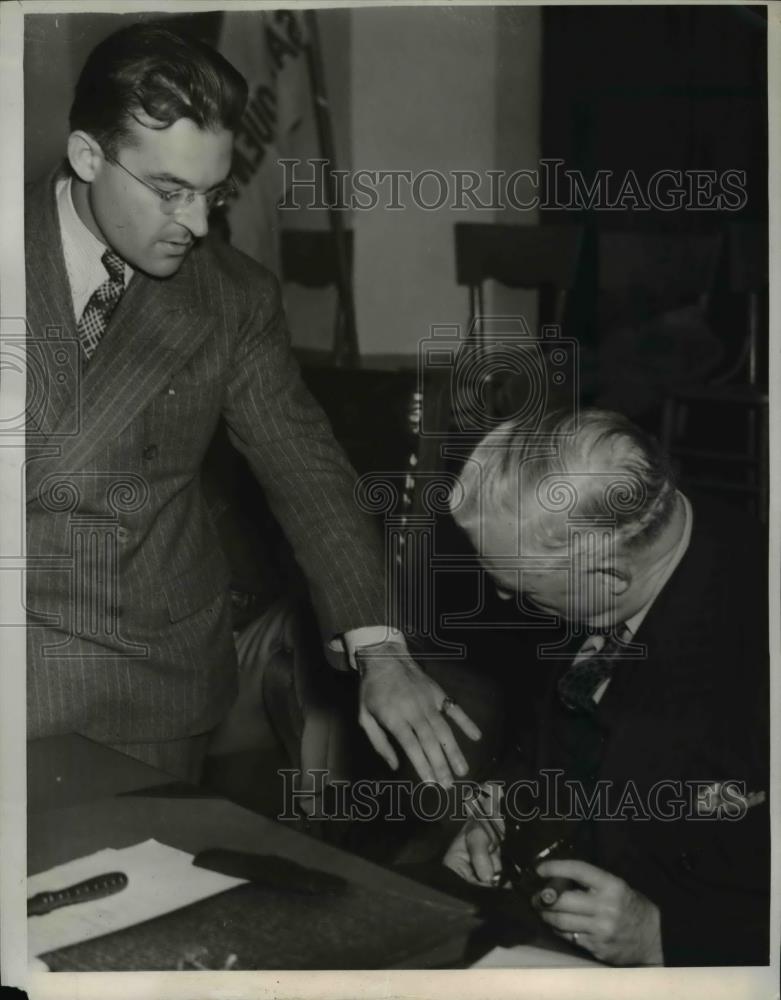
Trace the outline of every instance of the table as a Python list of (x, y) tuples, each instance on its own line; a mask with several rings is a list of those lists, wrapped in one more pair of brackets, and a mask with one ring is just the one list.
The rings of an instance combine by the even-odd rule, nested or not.
[(118, 794), (131, 790), (166, 784), (173, 780), (172, 776), (78, 735), (65, 735), (30, 741), (27, 747), (28, 773), (28, 812), (31, 830), (36, 829), (38, 824), (32, 817), (45, 812)]
[[(122, 848), (151, 838), (193, 854), (216, 845), (229, 849), (277, 855), (326, 871), (379, 891), (403, 892), (411, 905), (438, 902), (470, 910), (467, 904), (363, 859), (330, 846), (208, 792), (185, 786), (168, 774), (75, 734), (34, 741), (28, 745), (28, 871), (31, 875), (107, 847)], [(542, 965), (596, 964), (553, 937), (542, 935), (527, 945), (487, 956), (484, 964), (514, 967), (538, 967)], [(411, 956), (405, 967), (431, 967), (463, 964), (464, 939), (433, 952)], [(472, 916), (470, 925), (476, 929), (480, 922)], [(541, 963), (542, 951), (549, 959)]]
[[(28, 749), (28, 873), (34, 874), (107, 847), (123, 848), (151, 838), (193, 854), (213, 847), (275, 855), (340, 876), (371, 890), (403, 893), (411, 906), (435, 903), (462, 910), (473, 930), (479, 923), (467, 904), (298, 832), (219, 797), (182, 784), (169, 775), (75, 734), (31, 742)], [(401, 967), (432, 967), (457, 963), (465, 944), (463, 938), (423, 954), (410, 955)]]

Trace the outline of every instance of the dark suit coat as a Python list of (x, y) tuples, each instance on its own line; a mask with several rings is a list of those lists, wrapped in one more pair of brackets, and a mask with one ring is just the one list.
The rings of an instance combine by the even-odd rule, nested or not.
[[(767, 550), (761, 536), (741, 513), (731, 514), (693, 498), (694, 522), (689, 549), (641, 625), (634, 640), (648, 648), (642, 661), (619, 663), (595, 714), (603, 743), (601, 763), (592, 777), (611, 783), (611, 808), (618, 806), (622, 792), (633, 784), (647, 809), (650, 789), (659, 781), (744, 781), (748, 792), (768, 790), (768, 713)], [(769, 818), (767, 803), (750, 809), (741, 820), (654, 819), (592, 820), (592, 862), (621, 878), (659, 905), (666, 965), (763, 964), (768, 962)], [(556, 703), (556, 668), (549, 661), (532, 665), (525, 680), (536, 695), (527, 705), (521, 697), (515, 727), (517, 744), (502, 769), (503, 779), (538, 776), (543, 768), (559, 768), (562, 759), (554, 744), (552, 718)]]
[(385, 620), (381, 552), (373, 527), (354, 505), (352, 469), (334, 440), (324, 414), (306, 391), (291, 353), (276, 279), (248, 257), (212, 238), (198, 242), (174, 276), (161, 281), (136, 272), (113, 315), (99, 347), (83, 375), (53, 191), (54, 177), (28, 191), (26, 223), (26, 261), (28, 340), (27, 477), (29, 738), (73, 730), (103, 741), (142, 741), (179, 737), (209, 729), (223, 714), (236, 688), (225, 562), (199, 483), (201, 462), (221, 413), (225, 417), (233, 443), (247, 458), (304, 569), (325, 636)]

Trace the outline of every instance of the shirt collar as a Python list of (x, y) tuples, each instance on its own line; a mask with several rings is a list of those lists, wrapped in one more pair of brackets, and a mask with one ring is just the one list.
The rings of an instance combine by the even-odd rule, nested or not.
[[(72, 198), (72, 177), (63, 177), (57, 181), (55, 192), (65, 263), (71, 289), (75, 315), (78, 320), (91, 296), (109, 277), (101, 259), (107, 248), (87, 227), (78, 216)], [(125, 287), (133, 274), (133, 269), (125, 263)]]

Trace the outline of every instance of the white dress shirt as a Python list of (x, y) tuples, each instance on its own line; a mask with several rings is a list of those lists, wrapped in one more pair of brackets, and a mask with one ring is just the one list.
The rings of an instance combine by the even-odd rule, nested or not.
[[(75, 318), (78, 323), (86, 306), (94, 292), (108, 279), (109, 275), (101, 259), (108, 247), (97, 238), (83, 223), (75, 209), (72, 198), (72, 181), (70, 177), (63, 177), (57, 183), (55, 192), (65, 265), (69, 281)], [(125, 262), (125, 286), (126, 288), (134, 272)]]

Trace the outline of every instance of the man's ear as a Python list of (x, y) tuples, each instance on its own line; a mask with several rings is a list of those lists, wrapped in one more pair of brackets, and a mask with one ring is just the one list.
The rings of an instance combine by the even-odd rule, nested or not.
[(623, 595), (629, 587), (631, 582), (630, 576), (624, 571), (615, 567), (603, 567), (594, 571), (595, 581), (597, 585), (604, 593), (617, 597)]
[(100, 145), (87, 133), (81, 130), (76, 130), (69, 135), (67, 146), (67, 154), (70, 165), (78, 178), (87, 183), (91, 183), (99, 173), (104, 163), (104, 158)]

